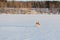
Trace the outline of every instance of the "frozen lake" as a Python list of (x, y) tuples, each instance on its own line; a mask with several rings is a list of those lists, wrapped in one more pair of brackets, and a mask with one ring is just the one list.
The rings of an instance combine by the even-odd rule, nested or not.
[[(41, 15), (42, 14), (36, 15), (30, 15), (24, 14), (26, 15), (17, 14), (13, 15), (7, 14), (9, 15), (4, 14), (1, 14), (0, 17), (0, 40), (60, 40), (60, 15), (49, 15), (45, 14)], [(36, 26), (36, 24), (35, 24), (37, 20), (39, 20), (41, 25), (40, 26), (42, 27), (38, 28)]]

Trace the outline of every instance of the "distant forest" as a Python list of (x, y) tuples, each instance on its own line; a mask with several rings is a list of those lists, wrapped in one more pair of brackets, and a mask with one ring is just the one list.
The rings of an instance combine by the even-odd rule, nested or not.
[(46, 13), (51, 14), (49, 13), (58, 14), (56, 13), (60, 14), (60, 1), (27, 1), (29, 2), (25, 1), (27, 2), (19, 1), (10, 1), (4, 0), (0, 0), (0, 14), (3, 13), (9, 14), (7, 13), (12, 14), (30, 14), (34, 13), (35, 14)]
[(60, 8), (60, 1), (30, 1), (26, 2), (18, 1), (10, 1), (4, 0), (0, 0), (0, 8), (7, 8), (5, 7), (12, 8)]

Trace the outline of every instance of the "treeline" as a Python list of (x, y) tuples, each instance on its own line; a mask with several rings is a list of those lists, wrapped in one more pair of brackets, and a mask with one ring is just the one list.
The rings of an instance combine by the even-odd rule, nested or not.
[(42, 13), (47, 14), (45, 13), (50, 14), (60, 14), (60, 8), (0, 8), (0, 14), (44, 14)]
[(24, 2), (12, 1), (8, 1), (8, 2), (5, 0), (0, 0), (0, 8), (60, 8), (60, 2), (58, 1), (43, 1), (37, 2), (39, 1), (35, 2), (35, 1)]

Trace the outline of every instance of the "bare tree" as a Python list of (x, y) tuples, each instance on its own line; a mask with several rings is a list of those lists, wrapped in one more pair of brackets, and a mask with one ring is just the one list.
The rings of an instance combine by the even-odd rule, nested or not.
[(7, 2), (7, 0), (0, 0), (0, 2)]

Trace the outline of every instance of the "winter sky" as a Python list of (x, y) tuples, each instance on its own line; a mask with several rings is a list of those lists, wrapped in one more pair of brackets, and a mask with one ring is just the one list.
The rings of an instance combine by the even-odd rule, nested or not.
[[(13, 0), (16, 1), (60, 1), (60, 0)], [(9, 1), (14, 1), (12, 0), (6, 0)]]

